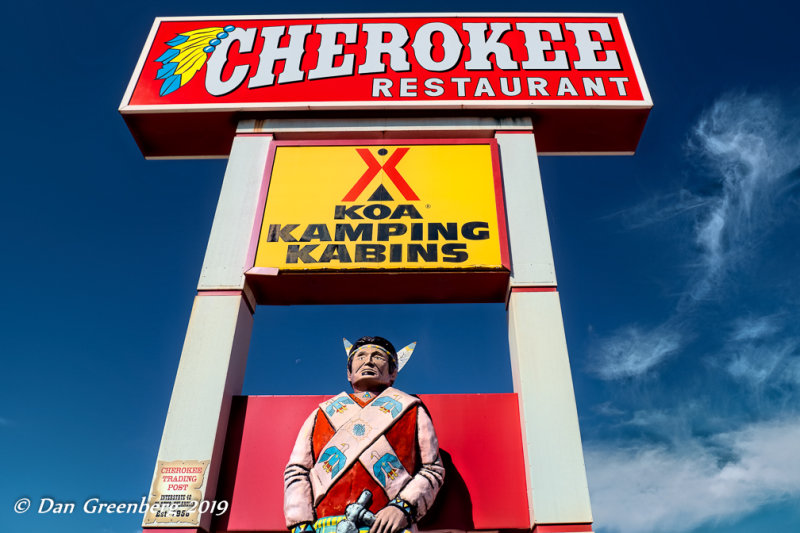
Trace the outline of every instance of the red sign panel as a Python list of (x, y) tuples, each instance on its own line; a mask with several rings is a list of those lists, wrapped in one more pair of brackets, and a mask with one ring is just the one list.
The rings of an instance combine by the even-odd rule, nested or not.
[[(531, 531), (517, 395), (510, 393), (500, 394), (420, 394), (433, 419), (446, 472), (444, 484), (434, 504), (419, 525), (422, 531), (473, 531), (478, 530)], [(328, 396), (249, 396), (234, 398), (216, 500), (229, 502), (230, 508), (216, 521), (214, 530), (229, 532), (286, 532), (283, 510), (283, 473), (298, 431), (307, 415)]]
[(292, 16), (172, 19), (157, 19), (121, 106), (122, 114), (214, 113), (242, 111), (440, 109), (574, 110), (579, 109), (650, 109), (651, 101), (622, 15), (543, 15), (539, 14), (499, 15), (427, 15)]
[(649, 102), (623, 20), (618, 16), (480, 16), (419, 16), (187, 20), (159, 19), (144, 54), (144, 61), (134, 78), (132, 91), (124, 106), (154, 106), (231, 105), (269, 109), (320, 107), (459, 105), (475, 106), (498, 105), (513, 107), (550, 103)]

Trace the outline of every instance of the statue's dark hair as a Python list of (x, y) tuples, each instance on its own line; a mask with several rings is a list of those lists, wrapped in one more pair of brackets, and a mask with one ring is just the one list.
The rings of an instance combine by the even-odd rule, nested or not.
[(380, 347), (386, 351), (390, 357), (390, 372), (394, 372), (397, 367), (397, 353), (392, 343), (383, 337), (375, 336), (363, 336), (353, 343), (353, 344), (348, 352), (348, 360), (347, 367), (350, 371), (353, 356), (360, 347), (367, 345), (375, 345)]

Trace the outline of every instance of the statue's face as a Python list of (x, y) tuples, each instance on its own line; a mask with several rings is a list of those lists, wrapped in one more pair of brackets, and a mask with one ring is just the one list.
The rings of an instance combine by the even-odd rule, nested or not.
[(366, 345), (359, 348), (353, 356), (351, 364), (348, 370), (348, 379), (355, 390), (359, 391), (368, 390), (384, 389), (393, 384), (398, 370), (390, 371), (391, 366), (390, 357), (381, 347), (374, 345)]

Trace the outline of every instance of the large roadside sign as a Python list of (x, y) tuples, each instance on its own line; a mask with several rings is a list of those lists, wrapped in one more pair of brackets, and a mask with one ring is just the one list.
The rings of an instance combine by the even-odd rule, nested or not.
[(292, 298), (299, 298), (298, 290), (319, 302), (338, 299), (346, 286), (353, 283), (351, 301), (388, 301), (390, 293), (409, 301), (434, 301), (460, 290), (463, 299), (504, 301), (509, 269), (505, 217), (496, 141), (452, 139), (431, 141), (404, 141), (274, 142), (262, 217), (254, 248), (253, 269), (248, 273), (267, 301), (273, 303), (280, 293), (290, 287)]
[[(504, 111), (533, 117), (544, 142), (539, 151), (632, 152), (652, 103), (622, 15), (484, 14), (411, 14), (407, 15), (347, 15), (204, 18), (157, 18), (121, 105), (121, 110), (146, 156), (226, 155), (238, 117), (244, 113), (324, 112), (344, 109), (356, 114), (389, 113), (401, 110), (444, 110), (479, 113)], [(568, 126), (577, 120), (605, 123), (605, 129), (582, 141), (580, 135), (569, 136), (556, 118)]]

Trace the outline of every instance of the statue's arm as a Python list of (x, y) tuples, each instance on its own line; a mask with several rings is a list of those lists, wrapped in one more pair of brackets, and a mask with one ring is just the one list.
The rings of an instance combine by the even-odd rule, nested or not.
[(284, 473), (284, 510), (287, 528), (292, 529), (297, 526), (313, 523), (315, 519), (313, 503), (313, 496), (309, 474), (314, 464), (312, 440), (316, 417), (319, 412), (318, 408), (310, 415), (301, 428)]
[(417, 413), (417, 442), (420, 452), (421, 468), (398, 494), (399, 502), (392, 502), (393, 505), (400, 505), (404, 502), (410, 505), (410, 517), (415, 522), (422, 518), (430, 508), (444, 481), (445, 471), (439, 451), (438, 442), (431, 418), (424, 406), (420, 406)]

